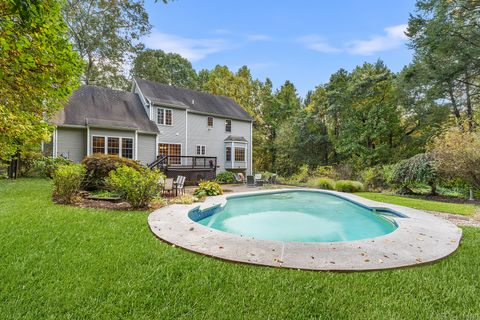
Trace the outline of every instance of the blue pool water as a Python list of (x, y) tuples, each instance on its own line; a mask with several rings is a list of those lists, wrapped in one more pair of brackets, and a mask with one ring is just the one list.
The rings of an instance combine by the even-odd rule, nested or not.
[(274, 193), (234, 197), (229, 198), (224, 208), (213, 208), (205, 211), (193, 210), (189, 213), (190, 218), (207, 227), (238, 235), (253, 237), (259, 239), (292, 242), (331, 242), (348, 241), (371, 238), (387, 234), (393, 231), (397, 228), (396, 224), (388, 219), (369, 208), (364, 207), (337, 196), (325, 193), (306, 191), (288, 191)]

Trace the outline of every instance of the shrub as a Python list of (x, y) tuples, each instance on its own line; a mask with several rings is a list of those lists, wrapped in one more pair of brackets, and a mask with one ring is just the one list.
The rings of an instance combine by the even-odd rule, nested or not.
[(438, 176), (435, 168), (433, 156), (432, 154), (424, 153), (422, 154), (418, 154), (408, 159), (401, 161), (395, 165), (392, 174), (392, 182), (399, 187), (402, 193), (411, 193), (410, 187), (414, 184), (419, 183), (427, 183), (431, 188), (431, 194), (436, 194), (436, 185), (438, 181)]
[(289, 180), (290, 181), (294, 183), (298, 183), (307, 182), (309, 177), (310, 177), (309, 169), (308, 165), (304, 164), (298, 169), (298, 170), (296, 174), (292, 175)]
[(432, 145), (432, 152), (435, 156), (435, 167), (441, 177), (447, 179), (461, 179), (466, 182), (471, 187), (480, 188), (480, 133), (467, 131), (468, 130), (451, 129), (442, 136), (435, 139)]
[(68, 164), (66, 165), (59, 165), (53, 174), (53, 197), (55, 201), (59, 203), (63, 203), (67, 204), (76, 202), (78, 199), (78, 194), (81, 189), (81, 185), (85, 175), (85, 169), (83, 165), (79, 164)]
[(159, 195), (163, 187), (165, 177), (163, 173), (158, 170), (152, 170), (144, 168), (135, 169), (125, 165), (123, 165), (116, 169), (117, 170), (110, 171), (109, 175), (105, 180), (107, 186), (113, 190), (119, 193), (122, 198), (132, 205), (133, 208), (142, 208), (147, 207), (152, 200)]
[(35, 160), (31, 172), (32, 175), (37, 176), (52, 178), (54, 173), (60, 165), (67, 165), (72, 163), (72, 161), (68, 159), (61, 157), (42, 157)]
[(228, 171), (224, 171), (226, 172), (219, 173), (216, 177), (215, 181), (219, 183), (233, 183), (235, 182), (235, 178), (234, 173)]
[(332, 166), (318, 166), (315, 170), (313, 174), (317, 177), (323, 177), (333, 179), (335, 178), (336, 174)]
[(335, 189), (335, 184), (334, 180), (327, 178), (318, 178), (316, 181), (316, 185), (314, 185), (318, 188), (327, 190), (331, 190)]
[(343, 192), (359, 192), (364, 190), (364, 187), (362, 183), (358, 181), (346, 180), (340, 180), (335, 183), (335, 190)]
[(192, 204), (195, 202), (196, 198), (190, 195), (186, 194), (174, 198), (169, 201), (170, 204)]
[(33, 151), (23, 151), (20, 157), (19, 175), (25, 177), (37, 176), (38, 174), (35, 169), (35, 164), (38, 160), (43, 158), (43, 156), (41, 152)]
[(87, 157), (82, 160), (82, 164), (84, 164), (86, 169), (86, 176), (83, 185), (86, 190), (101, 189), (105, 187), (105, 178), (107, 178), (110, 172), (113, 171), (122, 166), (126, 166), (132, 168), (137, 171), (140, 171), (141, 165), (137, 161), (113, 155), (98, 154), (94, 154)]
[(389, 186), (387, 179), (386, 171), (391, 170), (385, 167), (374, 167), (368, 168), (362, 171), (360, 175), (366, 189), (369, 190), (378, 190), (388, 188)]
[(218, 183), (210, 181), (202, 181), (201, 183), (200, 181), (198, 188), (195, 190), (193, 195), (199, 198), (202, 198), (206, 196), (214, 196), (223, 194), (223, 191), (221, 187)]

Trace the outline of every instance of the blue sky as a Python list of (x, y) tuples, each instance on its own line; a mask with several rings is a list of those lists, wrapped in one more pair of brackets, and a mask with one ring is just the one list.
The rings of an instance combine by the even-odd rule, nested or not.
[(146, 6), (153, 29), (151, 34), (143, 40), (147, 47), (178, 53), (190, 60), (197, 71), (203, 68), (212, 69), (216, 64), (225, 65), (234, 70), (245, 64), (251, 69), (253, 76), (262, 80), (269, 77), (277, 88), (287, 79), (293, 82), (302, 96), (319, 84), (327, 82), (331, 74), (342, 68), (349, 70), (366, 61), (373, 62), (380, 58), (395, 72), (411, 61), (412, 53), (406, 46), (406, 38), (403, 33), (410, 13), (414, 11), (415, 0), (343, 0), (339, 1), (317, 0), (292, 1), (266, 0), (244, 0), (240, 1), (220, 0), (177, 0), (166, 5), (150, 0), (146, 0)]

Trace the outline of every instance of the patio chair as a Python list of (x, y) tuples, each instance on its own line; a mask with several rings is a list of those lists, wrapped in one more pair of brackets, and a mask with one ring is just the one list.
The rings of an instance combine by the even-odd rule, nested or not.
[(241, 173), (234, 173), (235, 182), (238, 183), (242, 184), (242, 183), (246, 182), (244, 180), (243, 174), (241, 178), (240, 174), (241, 176)]
[(174, 179), (170, 178), (166, 178), (165, 181), (163, 191), (164, 194), (169, 193), (167, 194), (172, 194), (174, 190)]
[(178, 175), (175, 183), (175, 187), (176, 195), (178, 195), (179, 191), (183, 194), (185, 193), (185, 183), (186, 177), (184, 176)]
[(256, 186), (263, 186), (264, 182), (262, 179), (262, 175), (260, 174), (255, 174), (254, 178), (254, 182)]
[(276, 184), (277, 180), (277, 176), (278, 178), (277, 174), (272, 174), (272, 175), (268, 180), (269, 183), (272, 184)]
[(255, 183), (254, 176), (250, 175), (247, 175), (247, 180), (246, 178), (247, 183), (247, 187), (254, 187), (255, 185)]
[(244, 173), (238, 173), (238, 176), (242, 182), (242, 183), (246, 183), (246, 180), (244, 175), (242, 174)]

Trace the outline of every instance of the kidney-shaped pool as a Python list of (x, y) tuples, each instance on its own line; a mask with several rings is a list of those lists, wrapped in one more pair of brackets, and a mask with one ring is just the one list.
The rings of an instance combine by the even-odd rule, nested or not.
[(224, 207), (215, 207), (202, 211), (195, 209), (189, 212), (189, 218), (207, 227), (234, 234), (266, 240), (275, 240), (289, 242), (339, 242), (366, 239), (385, 235), (395, 230), (397, 226), (394, 221), (385, 216), (385, 212), (377, 211), (332, 194), (301, 190), (263, 194), (229, 197)]

